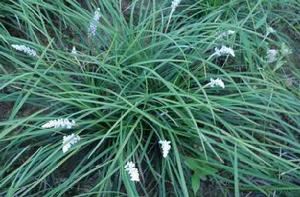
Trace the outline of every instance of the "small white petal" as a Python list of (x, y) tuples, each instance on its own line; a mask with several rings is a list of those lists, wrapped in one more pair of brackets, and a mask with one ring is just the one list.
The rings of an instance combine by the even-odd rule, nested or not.
[(63, 145), (62, 149), (63, 153), (66, 153), (71, 147), (71, 145), (69, 144), (65, 144), (67, 145)]
[(73, 55), (77, 55), (77, 51), (75, 46), (74, 45), (71, 52)]

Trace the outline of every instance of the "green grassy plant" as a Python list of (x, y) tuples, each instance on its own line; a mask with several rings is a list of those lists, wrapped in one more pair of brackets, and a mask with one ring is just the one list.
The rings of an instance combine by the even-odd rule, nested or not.
[[(299, 139), (300, 119), (299, 69), (285, 49), (294, 47), (287, 29), (299, 37), (299, 2), (293, 0), (251, 1), (233, 0), (229, 1), (213, 0), (209, 1), (183, 0), (173, 13), (168, 24), (171, 2), (155, 0), (129, 1), (106, 0), (96, 1), (25, 0), (0, 2), (0, 75), (0, 102), (12, 104), (10, 114), (0, 122), (0, 196), (198, 196), (225, 196), (231, 194), (237, 196), (251, 193), (261, 193), (265, 195), (299, 195), (300, 175), (299, 165), (300, 147)], [(71, 129), (44, 129), (40, 127), (46, 122), (58, 118), (76, 119), (76, 126)], [(80, 134), (81, 140), (65, 154), (61, 151), (63, 137), (72, 133)], [(134, 161), (140, 173), (141, 182), (132, 182), (124, 168), (127, 161)], [(95, 36), (88, 36), (88, 29), (96, 8), (100, 8), (101, 16)], [(236, 56), (212, 56), (216, 48), (223, 45), (233, 48)], [(25, 45), (37, 51), (37, 57), (31, 57), (12, 48), (12, 44)], [(163, 158), (158, 141), (163, 139), (170, 140), (172, 147), (168, 156)], [(208, 86), (210, 78), (221, 78), (225, 84), (225, 89)], [(268, 49), (278, 49), (277, 60), (273, 63), (266, 62)], [(236, 33), (219, 38), (221, 33), (230, 30)], [(276, 30), (268, 35), (269, 26)], [(74, 45), (77, 51), (76, 55), (71, 52)]]

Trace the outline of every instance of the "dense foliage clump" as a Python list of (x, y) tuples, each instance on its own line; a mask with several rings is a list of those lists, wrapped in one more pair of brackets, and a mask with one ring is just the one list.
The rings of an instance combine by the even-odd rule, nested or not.
[(300, 184), (300, 135), (300, 70), (297, 66), (297, 39), (300, 35), (300, 3), (295, 0), (252, 1), (248, 0), (185, 0), (179, 1), (147, 0), (112, 0), (74, 1), (6, 0), (0, 2), (0, 106), (9, 106), (7, 110), (0, 111), (0, 196), (205, 196), (248, 195), (253, 194), (298, 196)]

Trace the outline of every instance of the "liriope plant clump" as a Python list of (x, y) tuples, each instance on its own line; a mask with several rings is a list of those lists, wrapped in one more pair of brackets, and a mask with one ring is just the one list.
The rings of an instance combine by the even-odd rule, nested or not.
[(292, 30), (295, 35), (299, 35), (299, 3), (295, 1), (243, 1), (239, 0), (223, 1), (161, 0), (141, 1), (110, 0), (92, 1), (40, 1), (32, 0), (8, 1), (0, 2), (1, 39), (0, 54), (0, 105), (11, 106), (0, 118), (0, 196), (208, 196), (244, 195), (259, 194), (279, 196), (299, 194), (300, 176), (299, 166), (300, 146), (299, 140), (300, 120), (299, 70), (294, 63), (294, 48), (286, 28)]

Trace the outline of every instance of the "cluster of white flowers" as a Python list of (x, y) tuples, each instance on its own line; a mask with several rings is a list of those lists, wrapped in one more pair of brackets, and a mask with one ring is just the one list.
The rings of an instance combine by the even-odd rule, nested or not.
[(96, 8), (98, 9), (94, 12), (94, 17), (92, 19), (90, 23), (90, 25), (88, 29), (88, 33), (89, 37), (94, 36), (96, 35), (97, 25), (97, 24), (99, 21), (101, 16), (100, 12), (100, 8)]
[[(130, 180), (133, 181), (140, 181), (138, 169), (136, 168), (134, 163), (132, 162), (127, 162), (126, 166), (125, 164), (125, 169), (128, 173), (130, 177)], [(164, 158), (166, 158), (169, 153), (170, 149), (171, 149), (171, 145), (169, 144), (172, 142), (165, 140), (161, 140), (160, 139), (159, 144), (161, 144), (162, 153)]]
[(140, 181), (139, 177), (139, 173), (137, 168), (136, 168), (134, 163), (132, 162), (127, 162), (126, 166), (125, 164), (125, 169), (128, 173), (130, 177), (130, 180), (133, 181)]
[(80, 139), (79, 135), (75, 134), (70, 134), (72, 135), (64, 136), (63, 139), (63, 145), (62, 149), (63, 153), (66, 153), (72, 146), (73, 145), (77, 143), (79, 140), (80, 142), (81, 137)]
[(159, 143), (160, 145), (161, 143), (162, 154), (163, 152), (163, 157), (166, 158), (169, 153), (170, 149), (171, 149), (171, 145), (169, 144), (172, 142), (164, 140), (160, 140)]
[(172, 3), (171, 7), (172, 11), (170, 12), (174, 12), (178, 6), (180, 4), (181, 0), (173, 0)]
[(267, 52), (267, 61), (268, 63), (272, 63), (276, 61), (277, 61), (278, 50), (274, 49), (269, 49)]
[(12, 44), (11, 46), (18, 51), (21, 51), (25, 53), (30, 56), (36, 57), (37, 55), (36, 51), (33, 49), (31, 49), (31, 48), (24, 45), (20, 45)]
[(212, 56), (216, 56), (219, 57), (225, 55), (232, 55), (230, 56), (235, 57), (235, 53), (233, 49), (225, 46), (223, 44), (222, 47), (220, 49), (216, 48), (215, 47), (215, 51), (212, 55)]
[(224, 32), (223, 32), (219, 34), (218, 39), (220, 39), (224, 37), (227, 37), (233, 34), (235, 34), (235, 31), (231, 30), (229, 30)]
[(42, 124), (42, 128), (64, 128), (71, 129), (74, 125), (75, 127), (75, 120), (64, 119), (60, 118), (62, 119), (52, 120), (49, 121), (43, 125)]
[(210, 82), (207, 84), (211, 87), (213, 87), (218, 86), (224, 89), (225, 87), (224, 82), (219, 78), (215, 79), (215, 80), (212, 78), (210, 78)]

